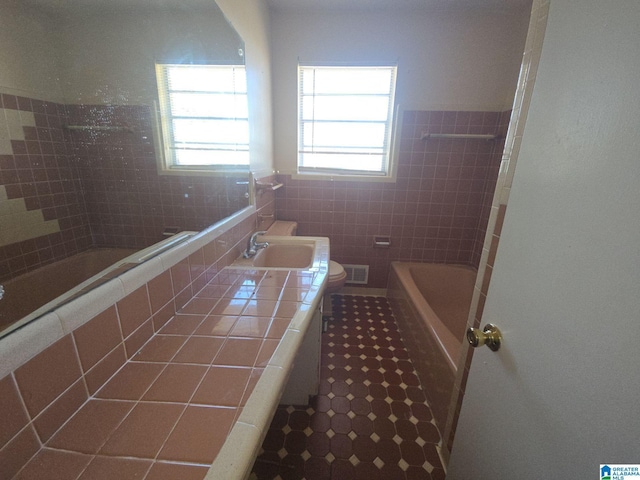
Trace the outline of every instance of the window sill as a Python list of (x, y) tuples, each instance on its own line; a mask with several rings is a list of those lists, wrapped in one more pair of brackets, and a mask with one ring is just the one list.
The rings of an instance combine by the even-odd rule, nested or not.
[[(336, 174), (334, 175), (329, 174), (303, 173), (296, 172), (290, 174), (292, 179), (301, 180), (316, 180), (323, 181), (321, 180), (336, 181), (364, 182), (381, 183), (395, 183), (396, 179), (395, 175), (351, 175)], [(278, 172), (282, 174), (286, 174), (286, 172)]]
[(229, 168), (216, 168), (194, 167), (158, 168), (158, 175), (179, 176), (206, 176), (223, 177), (229, 175), (245, 175), (249, 173), (249, 165), (244, 168), (237, 168), (233, 169)]

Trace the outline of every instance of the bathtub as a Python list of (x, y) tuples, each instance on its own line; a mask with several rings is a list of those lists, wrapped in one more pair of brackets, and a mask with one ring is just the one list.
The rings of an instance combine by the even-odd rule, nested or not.
[(443, 432), (447, 418), (450, 400), (457, 372), (457, 364), (465, 331), (477, 271), (471, 267), (457, 265), (392, 262), (387, 295), (412, 361), (417, 372), (432, 410), (438, 428)]
[(0, 331), (19, 320), (34, 312), (53, 300), (122, 259), (136, 252), (138, 250), (119, 248), (95, 248), (47, 265), (9, 280), (1, 282), (4, 287), (4, 297), (0, 302)]

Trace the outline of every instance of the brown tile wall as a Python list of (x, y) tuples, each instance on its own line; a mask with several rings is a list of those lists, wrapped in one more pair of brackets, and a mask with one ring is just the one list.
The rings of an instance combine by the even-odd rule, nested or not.
[(68, 122), (66, 105), (0, 93), (0, 108), (33, 112), (36, 127), (23, 127), (25, 140), (11, 140), (13, 155), (0, 155), (0, 185), (5, 185), (9, 199), (24, 198), (28, 210), (42, 209), (44, 220), (58, 220), (61, 231), (56, 233), (0, 247), (0, 280), (12, 277), (87, 249), (91, 244), (91, 238), (81, 182), (78, 169), (72, 157), (66, 131), (61, 127)]
[(498, 121), (497, 133), (498, 131), (502, 137), (500, 140), (495, 142), (494, 149), (494, 157), (495, 163), (492, 163), (492, 170), (488, 175), (483, 194), (481, 211), (475, 238), (473, 252), (472, 265), (477, 268), (479, 265), (485, 238), (488, 223), (500, 165), (505, 143), (505, 139), (509, 124), (511, 111), (502, 112)]
[[(55, 432), (156, 332), (210, 280), (224, 267), (230, 264), (243, 250), (248, 235), (256, 228), (256, 218), (252, 216), (218, 237), (170, 269), (161, 274), (43, 351), (0, 381), (0, 478), (12, 478)], [(269, 202), (265, 201), (263, 207), (269, 207)]]
[[(404, 115), (396, 183), (338, 181), (295, 179), (288, 175), (277, 176), (286, 186), (276, 191), (278, 219), (298, 221), (298, 235), (326, 236), (331, 239), (331, 258), (344, 264), (362, 264), (370, 266), (369, 287), (382, 288), (386, 286), (390, 262), (394, 260), (478, 265), (482, 249), (482, 242), (501, 159), (503, 141), (444, 139), (419, 140), (422, 132), (439, 133), (505, 134), (510, 112), (407, 111)], [(391, 236), (390, 249), (373, 248), (373, 236)]]
[[(257, 211), (257, 230), (267, 230), (271, 225), (275, 219), (276, 213), (276, 191), (268, 189), (256, 189), (255, 203)], [(277, 178), (275, 174), (258, 179), (259, 183), (264, 184), (277, 184)]]
[[(143, 248), (164, 239), (162, 232), (166, 227), (198, 231), (246, 206), (246, 185), (236, 185), (237, 181), (246, 181), (247, 177), (177, 176), (158, 175), (153, 140), (150, 108), (145, 106), (92, 106), (64, 105), (0, 93), (0, 107), (34, 112), (36, 127), (24, 127), (25, 141), (12, 141), (13, 155), (0, 155), (0, 184), (5, 185), (10, 199), (24, 197), (28, 210), (42, 209), (45, 220), (58, 219), (62, 232), (0, 247), (0, 280), (12, 277), (92, 247)], [(126, 126), (130, 131), (72, 131), (64, 129), (63, 125)]]
[(491, 243), (487, 259), (487, 263), (480, 290), (480, 297), (475, 317), (475, 322), (474, 327), (478, 329), (482, 316), (494, 265), (503, 224), (507, 206), (506, 204), (500, 204), (498, 208), (498, 212), (496, 220), (496, 225), (491, 237)]
[(95, 246), (113, 246), (131, 248), (146, 247), (163, 239), (162, 233), (165, 227), (199, 231), (246, 206), (247, 202), (243, 195), (247, 190), (246, 185), (236, 185), (237, 181), (247, 181), (247, 175), (218, 177), (197, 175), (190, 176), (158, 175), (150, 108), (145, 106), (68, 105), (69, 123), (76, 125), (105, 126), (123, 126), (127, 131), (71, 131), (72, 151), (82, 179), (92, 235)]

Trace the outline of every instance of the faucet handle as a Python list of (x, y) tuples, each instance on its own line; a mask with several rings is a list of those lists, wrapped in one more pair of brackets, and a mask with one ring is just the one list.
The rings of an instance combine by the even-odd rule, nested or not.
[(259, 231), (254, 233), (251, 237), (250, 242), (251, 247), (256, 248), (264, 248), (268, 247), (269, 244), (266, 242), (258, 242), (257, 237), (260, 236), (264, 235), (268, 232), (264, 231)]

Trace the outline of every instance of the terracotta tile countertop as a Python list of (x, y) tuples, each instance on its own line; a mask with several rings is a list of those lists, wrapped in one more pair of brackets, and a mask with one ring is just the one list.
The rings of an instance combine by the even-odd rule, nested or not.
[(328, 240), (319, 238), (321, 261), (308, 270), (225, 268), (214, 278), (129, 360), (44, 446), (20, 473), (19, 478), (48, 478), (53, 470), (57, 478), (82, 479), (179, 479), (183, 480), (242, 479), (248, 475), (283, 391), (294, 359), (320, 300), (327, 274), (328, 256)]

